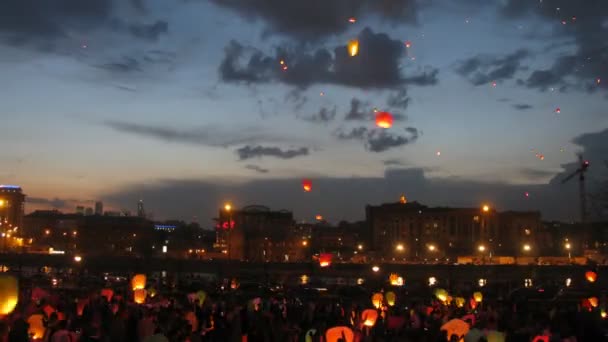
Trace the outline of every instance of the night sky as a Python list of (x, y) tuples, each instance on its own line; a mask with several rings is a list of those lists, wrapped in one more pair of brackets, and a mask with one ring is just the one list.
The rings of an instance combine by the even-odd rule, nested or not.
[[(92, 206), (99, 199), (110, 209), (135, 211), (140, 198), (156, 219), (196, 219), (204, 226), (211, 226), (211, 219), (226, 200), (236, 207), (258, 204), (293, 210), (298, 220), (313, 220), (316, 213), (332, 221), (363, 219), (365, 205), (397, 201), (401, 194), (428, 205), (477, 206), (487, 202), (499, 210), (541, 210), (545, 219), (578, 220), (578, 183), (559, 184), (576, 167), (577, 151), (591, 162), (588, 187), (591, 194), (608, 174), (608, 40), (608, 2), (604, 0), (504, 0), (500, 1), (326, 0), (291, 1), (265, 0), (54, 0), (7, 0), (0, 11), (0, 112), (1, 118), (0, 183), (21, 185), (29, 198), (26, 211), (55, 208), (69, 213), (78, 205)], [(392, 112), (396, 122), (387, 131), (374, 126), (374, 109)], [(351, 39), (359, 39), (360, 54), (350, 58), (346, 45)], [(313, 191), (305, 194), (300, 186), (303, 178), (312, 179)]]

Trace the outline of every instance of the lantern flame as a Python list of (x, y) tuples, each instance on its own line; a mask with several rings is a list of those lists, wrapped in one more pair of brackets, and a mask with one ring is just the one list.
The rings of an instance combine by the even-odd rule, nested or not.
[(393, 117), (390, 113), (386, 112), (380, 112), (376, 114), (376, 125), (381, 128), (387, 129), (393, 126)]
[(358, 40), (350, 40), (348, 44), (348, 50), (351, 57), (353, 57), (357, 55), (359, 51), (359, 44)]

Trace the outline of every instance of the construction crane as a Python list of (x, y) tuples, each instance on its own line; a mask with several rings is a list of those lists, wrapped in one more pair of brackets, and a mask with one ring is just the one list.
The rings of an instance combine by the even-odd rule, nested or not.
[(579, 176), (580, 207), (581, 223), (584, 225), (586, 222), (586, 203), (585, 180), (585, 174), (587, 171), (590, 164), (589, 161), (583, 159), (582, 154), (578, 154), (579, 166), (574, 172), (562, 180), (562, 184), (566, 183), (577, 175)]

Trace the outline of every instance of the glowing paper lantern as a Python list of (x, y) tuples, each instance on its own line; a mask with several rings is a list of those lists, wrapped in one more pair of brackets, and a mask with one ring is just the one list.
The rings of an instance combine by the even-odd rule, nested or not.
[(350, 17), (348, 21), (351, 23), (356, 23), (356, 18), (354, 17)]
[(585, 273), (585, 277), (587, 280), (588, 281), (592, 283), (596, 281), (597, 277), (597, 273), (593, 271), (588, 271)]
[(404, 281), (402, 280), (404, 279), (396, 274), (391, 274), (389, 277), (389, 281), (391, 285), (398, 286), (403, 286)]
[(462, 297), (456, 297), (454, 301), (455, 301), (456, 306), (460, 308), (464, 306), (465, 302), (465, 299)]
[(396, 297), (395, 293), (391, 291), (388, 291), (385, 296), (387, 303), (389, 306), (393, 306), (395, 305)]
[(144, 304), (146, 300), (147, 295), (147, 291), (144, 289), (135, 289), (133, 293), (134, 301), (135, 303), (140, 304)]
[(469, 329), (469, 325), (464, 321), (460, 319), (452, 319), (441, 326), (440, 330), (443, 330), (447, 332), (448, 339), (449, 338), (453, 335), (459, 336), (457, 337), (461, 338), (468, 333)]
[(192, 328), (192, 332), (195, 332), (197, 329), (198, 331), (198, 320), (194, 312), (190, 311), (188, 311), (185, 315), (185, 320), (189, 322)]
[(110, 302), (114, 294), (113, 290), (108, 288), (105, 288), (101, 290), (101, 296), (105, 297), (106, 298), (108, 302)]
[(78, 299), (76, 305), (76, 312), (78, 316), (82, 316), (85, 306), (89, 303), (89, 299), (87, 298), (85, 299)]
[(206, 298), (206, 292), (201, 290), (199, 290), (196, 294), (196, 296), (199, 301), (199, 305), (202, 306)]
[(379, 309), (382, 305), (383, 301), (384, 298), (382, 293), (374, 293), (372, 297), (372, 304), (375, 308)]
[(406, 48), (410, 48), (412, 45), (411, 40), (410, 42), (409, 40), (405, 42), (405, 46)]
[(589, 298), (588, 299), (589, 303), (593, 308), (597, 307), (599, 302), (597, 297), (591, 297)]
[(376, 114), (376, 125), (381, 128), (387, 129), (393, 126), (393, 116), (388, 112), (380, 112)]
[(556, 115), (557, 114), (561, 113), (561, 110), (558, 106), (555, 110)]
[(353, 331), (349, 328), (345, 326), (337, 326), (327, 330), (325, 336), (326, 342), (354, 342), (354, 335)]
[(133, 277), (131, 282), (132, 290), (134, 290), (145, 289), (146, 281), (146, 275), (142, 274), (138, 274)]
[(478, 303), (482, 302), (483, 298), (483, 294), (482, 293), (478, 291), (473, 294), (473, 299)]
[(50, 305), (45, 305), (43, 309), (44, 314), (45, 312), (46, 317), (50, 317), (52, 313), (53, 313), (57, 310)]
[(325, 254), (321, 254), (319, 257), (319, 261), (320, 267), (327, 267), (331, 265), (332, 258), (332, 254), (326, 253)]
[(156, 296), (157, 292), (155, 288), (151, 287), (148, 289), (148, 293), (151, 298), (154, 298)]
[(312, 189), (312, 182), (310, 180), (306, 179), (302, 181), (302, 187), (305, 192), (310, 192)]
[(36, 315), (32, 315), (28, 318), (27, 323), (29, 324), (28, 333), (33, 339), (41, 339), (44, 337), (46, 328), (44, 326), (44, 318), (42, 314), (34, 314)]
[(359, 44), (358, 40), (355, 39), (348, 42), (348, 51), (350, 56), (353, 57), (357, 55), (359, 51)]
[(435, 294), (436, 298), (443, 302), (444, 302), (447, 300), (448, 296), (448, 294), (446, 290), (439, 288), (435, 290)]
[(378, 316), (378, 312), (374, 309), (367, 309), (362, 312), (362, 313), (361, 317), (363, 322), (363, 325), (369, 327), (373, 327), (375, 324), (377, 320)]
[(0, 316), (6, 315), (11, 313), (17, 305), (19, 296), (19, 291), (18, 282), (16, 278), (12, 276), (8, 275), (0, 275)]

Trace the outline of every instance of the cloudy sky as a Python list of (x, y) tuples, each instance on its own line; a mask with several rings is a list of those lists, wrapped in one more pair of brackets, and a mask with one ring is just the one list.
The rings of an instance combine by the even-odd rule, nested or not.
[[(139, 198), (157, 218), (197, 219), (205, 226), (224, 200), (239, 206), (259, 204), (294, 210), (297, 219), (309, 220), (318, 213), (333, 221), (362, 219), (365, 205), (394, 201), (402, 194), (430, 205), (476, 206), (485, 201), (502, 210), (541, 210), (546, 219), (577, 220), (577, 182), (561, 185), (560, 180), (575, 168), (576, 153), (580, 151), (591, 161), (589, 191), (606, 175), (608, 152), (608, 43), (608, 2), (601, 0), (490, 0), (312, 0), (306, 1), (242, 0), (58, 0), (54, 1), (8, 0), (0, 14), (0, 74), (4, 83), (0, 96), (0, 114), (2, 118), (0, 183), (21, 185), (29, 196), (28, 211), (49, 207), (71, 212), (76, 205), (102, 199), (107, 208), (135, 210)], [(385, 131), (374, 126), (374, 109), (389, 111), (395, 116), (395, 126)], [(346, 45), (352, 38), (360, 41), (359, 55), (350, 58)], [(301, 190), (302, 177), (313, 180), (313, 192), (304, 194)]]

